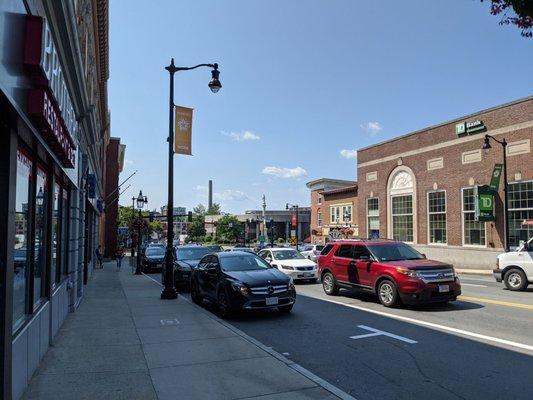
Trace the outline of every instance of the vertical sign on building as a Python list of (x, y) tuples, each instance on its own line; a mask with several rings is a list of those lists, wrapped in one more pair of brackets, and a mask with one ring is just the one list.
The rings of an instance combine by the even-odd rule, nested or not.
[(491, 178), (490, 184), (490, 188), (495, 191), (497, 192), (499, 188), (499, 183), (503, 168), (503, 164), (495, 164)]
[(177, 154), (192, 155), (192, 123), (193, 109), (179, 106), (175, 106), (175, 147), (174, 152)]

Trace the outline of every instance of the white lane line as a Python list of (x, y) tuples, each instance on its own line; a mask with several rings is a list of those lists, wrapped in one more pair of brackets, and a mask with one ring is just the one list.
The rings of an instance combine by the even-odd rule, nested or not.
[(414, 344), (418, 343), (417, 341), (401, 336), (393, 334), (389, 332), (384, 331), (369, 327), (365, 325), (358, 325), (359, 328), (369, 331), (373, 332), (373, 333), (351, 336), (350, 339), (359, 339), (377, 336), (385, 336), (399, 340), (410, 344)]
[(521, 343), (477, 333), (434, 323), (423, 321), (408, 317), (391, 314), (384, 312), (370, 309), (325, 298), (317, 298), (310, 296), (306, 296), (340, 305), (366, 312), (394, 319), (414, 324), (448, 332), (450, 332), (495, 343), (502, 344), (521, 349), (531, 351), (533, 352), (533, 345), (529, 345)]
[(462, 282), (461, 284), (462, 286), (479, 287), (485, 287), (485, 288), (489, 286), (485, 285), (477, 284), (466, 283)]

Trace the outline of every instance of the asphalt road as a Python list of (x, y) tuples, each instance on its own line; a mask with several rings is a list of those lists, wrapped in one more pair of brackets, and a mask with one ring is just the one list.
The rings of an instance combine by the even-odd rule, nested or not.
[(297, 284), (298, 299), (291, 315), (281, 315), (275, 312), (240, 315), (229, 321), (235, 326), (358, 399), (533, 399), (533, 289), (518, 293), (508, 291), (488, 277), (462, 276), (463, 296), (461, 300), (449, 305), (412, 308), (386, 309), (372, 296), (354, 291), (341, 291), (341, 296), (331, 297), (324, 294), (320, 284)]

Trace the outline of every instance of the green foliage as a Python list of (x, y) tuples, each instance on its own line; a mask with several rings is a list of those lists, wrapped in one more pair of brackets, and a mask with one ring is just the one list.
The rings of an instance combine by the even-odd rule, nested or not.
[(285, 242), (286, 241), (282, 238), (280, 236), (277, 240), (277, 243), (280, 244), (284, 244)]
[(198, 241), (202, 240), (206, 233), (204, 225), (204, 215), (194, 215), (191, 224), (189, 224), (188, 233), (188, 239), (191, 241)]
[(221, 208), (219, 203), (213, 203), (213, 205), (207, 210), (206, 215), (220, 215), (221, 213)]
[(243, 231), (242, 225), (235, 216), (229, 215), (225, 215), (218, 220), (217, 229), (217, 237), (223, 242), (232, 243), (236, 241), (238, 237), (242, 235)]
[(197, 205), (197, 206), (193, 208), (193, 215), (198, 216), (204, 216), (206, 213), (206, 209), (204, 205), (200, 204)]

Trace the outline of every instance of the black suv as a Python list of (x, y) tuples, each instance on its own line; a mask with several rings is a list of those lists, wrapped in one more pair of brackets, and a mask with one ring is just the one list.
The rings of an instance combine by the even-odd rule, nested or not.
[(207, 247), (196, 245), (175, 246), (174, 276), (175, 286), (178, 289), (188, 289), (192, 271), (198, 264), (201, 258), (206, 255), (215, 251), (209, 247)]
[(291, 312), (296, 299), (296, 293), (292, 279), (254, 254), (247, 252), (232, 251), (207, 255), (203, 257), (197, 267), (192, 271), (191, 286), (191, 299), (197, 304), (201, 304), (204, 298), (211, 301), (217, 305), (220, 316), (225, 318), (238, 311), (245, 310), (278, 308), (280, 312)]

